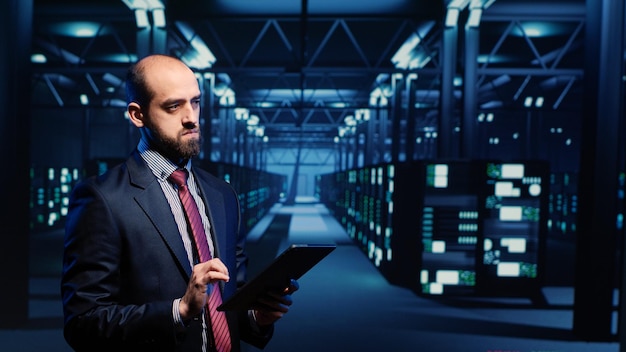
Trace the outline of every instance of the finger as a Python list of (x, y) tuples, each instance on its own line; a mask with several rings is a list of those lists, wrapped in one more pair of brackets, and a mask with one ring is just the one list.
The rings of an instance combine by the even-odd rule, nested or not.
[(273, 299), (268, 299), (263, 297), (258, 299), (255, 303), (252, 308), (261, 311), (265, 312), (270, 313), (274, 312), (283, 314), (288, 312), (289, 308), (289, 305), (280, 303), (280, 302)]
[(204, 285), (210, 282), (213, 283), (217, 281), (222, 281), (229, 282), (229, 277), (228, 270), (222, 262), (218, 260), (211, 260), (206, 262), (198, 264), (194, 267), (194, 271), (197, 271), (198, 276), (200, 277)]
[(207, 282), (212, 284), (217, 282), (220, 281), (228, 282), (229, 280), (229, 276), (220, 272), (212, 271), (208, 273), (208, 280)]
[(299, 284), (296, 280), (292, 279), (291, 278), (289, 286), (284, 289), (282, 293), (289, 294), (293, 293), (299, 289)]
[(281, 310), (292, 305), (293, 301), (290, 295), (279, 294), (277, 293), (271, 292), (258, 298), (258, 301), (262, 303), (275, 309)]
[(215, 271), (217, 271), (224, 274), (228, 276), (229, 274), (228, 269), (224, 263), (218, 258), (216, 258), (209, 261), (211, 269)]
[(227, 274), (228, 274), (228, 270), (226, 266), (218, 259), (211, 259), (211, 260), (197, 264), (194, 266), (198, 268), (198, 270), (205, 272), (212, 271), (221, 272)]

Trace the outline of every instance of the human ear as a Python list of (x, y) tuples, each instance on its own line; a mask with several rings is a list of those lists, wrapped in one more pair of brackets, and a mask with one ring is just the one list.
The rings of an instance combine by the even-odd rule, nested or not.
[(132, 102), (128, 104), (127, 109), (128, 115), (130, 120), (135, 126), (139, 128), (144, 127), (144, 114), (143, 114), (141, 106), (137, 103), (136, 102)]

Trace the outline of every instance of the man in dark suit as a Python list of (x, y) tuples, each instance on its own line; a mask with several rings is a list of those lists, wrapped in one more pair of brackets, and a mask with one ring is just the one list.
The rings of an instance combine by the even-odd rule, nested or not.
[[(192, 168), (191, 159), (199, 153), (201, 144), (199, 124), (201, 94), (195, 73), (179, 60), (165, 55), (152, 55), (141, 60), (130, 69), (127, 77), (128, 113), (130, 120), (141, 132), (141, 139), (137, 148), (126, 161), (100, 176), (86, 179), (75, 187), (71, 198), (67, 220), (61, 285), (65, 320), (64, 335), (68, 343), (77, 351), (217, 351), (212, 325), (207, 309), (207, 299), (219, 290), (224, 298), (229, 297), (245, 279), (246, 256), (244, 251), (245, 235), (239, 233), (240, 212), (236, 194), (228, 184), (197, 168)], [(240, 339), (260, 348), (264, 347), (272, 336), (274, 323), (287, 312), (292, 302), (291, 295), (299, 286), (293, 280), (282, 292), (270, 293), (248, 311), (226, 313), (230, 344), (225, 350), (239, 351)], [(182, 168), (189, 174), (188, 187), (197, 204), (212, 256), (211, 260), (201, 261), (183, 207), (177, 193), (178, 187), (168, 179), (173, 172)]]

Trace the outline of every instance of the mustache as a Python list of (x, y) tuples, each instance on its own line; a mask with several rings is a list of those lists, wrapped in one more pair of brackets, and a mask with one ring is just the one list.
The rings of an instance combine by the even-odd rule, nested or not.
[(183, 127), (187, 129), (194, 129), (199, 128), (199, 123), (193, 122), (188, 122), (183, 124)]

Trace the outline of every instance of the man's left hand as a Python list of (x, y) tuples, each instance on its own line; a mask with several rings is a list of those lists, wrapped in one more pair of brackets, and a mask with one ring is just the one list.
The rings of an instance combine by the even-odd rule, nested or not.
[(297, 281), (292, 279), (288, 287), (287, 287), (281, 292), (269, 292), (265, 295), (259, 298), (253, 308), (255, 315), (257, 324), (261, 327), (269, 326), (281, 318), (289, 311), (289, 308), (293, 302), (290, 295), (299, 289), (299, 285)]

